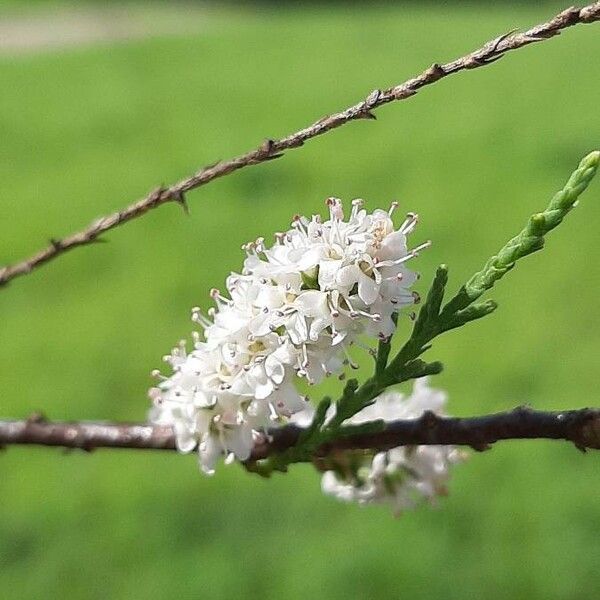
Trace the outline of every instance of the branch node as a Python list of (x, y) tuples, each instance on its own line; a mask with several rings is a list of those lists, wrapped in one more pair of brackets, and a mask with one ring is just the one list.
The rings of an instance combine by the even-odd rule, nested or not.
[(441, 65), (437, 63), (433, 63), (424, 73), (424, 78), (429, 82), (434, 82), (440, 79), (446, 75), (445, 71)]
[(48, 421), (47, 416), (46, 418), (45, 414), (40, 411), (36, 411), (31, 414), (26, 420), (27, 425), (28, 424), (38, 424), (47, 423)]
[(514, 28), (506, 33), (499, 36), (492, 41), (491, 46), (491, 52), (495, 53), (495, 52), (499, 51), (500, 44), (505, 41), (518, 31), (518, 28)]
[(474, 442), (470, 444), (470, 446), (474, 451), (479, 452), (484, 452), (490, 450), (492, 447), (492, 445), (488, 443), (484, 442)]
[(261, 145), (259, 149), (259, 152), (264, 155), (270, 155), (273, 150), (273, 148), (275, 143), (273, 139), (265, 139), (263, 143)]
[(506, 55), (503, 54), (498, 54), (494, 56), (492, 56), (483, 60), (481, 66), (483, 66), (491, 64), (501, 59)]
[(315, 126), (319, 126), (326, 122), (329, 118), (330, 120), (331, 115), (326, 115), (318, 119), (314, 124)]
[(427, 429), (433, 429), (437, 426), (438, 420), (438, 416), (434, 412), (430, 410), (426, 410), (421, 414), (420, 420)]
[(562, 27), (567, 27), (572, 25), (576, 23), (580, 20), (580, 13), (580, 9), (573, 6), (571, 6), (560, 13), (555, 19), (562, 22), (558, 25)]
[(583, 8), (580, 12), (580, 17), (583, 22), (587, 24), (600, 20), (600, 10), (598, 10), (597, 6), (591, 5)]
[(382, 93), (380, 89), (375, 89), (369, 94), (365, 100), (365, 105), (366, 103), (367, 107), (371, 108), (376, 105)]
[(211, 169), (212, 169), (221, 163), (221, 159), (218, 159), (212, 163), (209, 164), (204, 167), (203, 170), (204, 171)]
[(162, 200), (164, 195), (168, 190), (163, 184), (152, 191), (147, 199), (147, 203), (149, 207), (153, 207), (159, 204)]
[(589, 448), (596, 449), (600, 449), (600, 415), (589, 409), (584, 416), (585, 421), (581, 428), (580, 439), (584, 449)]

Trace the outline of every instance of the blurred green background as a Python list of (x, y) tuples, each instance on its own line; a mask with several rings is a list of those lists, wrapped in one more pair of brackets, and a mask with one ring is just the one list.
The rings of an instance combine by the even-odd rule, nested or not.
[[(435, 245), (418, 259), (423, 293), (437, 263), (447, 262), (456, 287), (551, 197), (585, 153), (600, 146), (600, 24), (576, 27), (557, 39), (516, 52), (491, 67), (448, 78), (404, 102), (378, 110), (378, 120), (350, 124), (270, 164), (249, 168), (190, 194), (191, 217), (168, 205), (106, 236), (110, 243), (77, 250), (0, 291), (0, 416), (18, 418), (39, 410), (56, 419), (143, 420), (150, 370), (161, 365), (160, 357), (191, 330), (190, 306), (209, 306), (208, 291), (242, 263), (241, 243), (286, 227), (292, 214), (323, 211), (326, 196), (364, 197), (372, 209), (398, 199), (403, 209), (418, 211), (422, 220), (412, 242), (432, 239)], [(345, 505), (321, 495), (318, 475), (305, 465), (265, 482), (235, 466), (219, 469), (214, 479), (200, 476), (194, 458), (159, 452), (99, 451), (92, 454), (35, 448), (12, 448), (0, 454), (0, 589), (2, 598), (304, 598), (590, 599), (600, 590), (600, 453), (583, 456), (566, 443), (510, 441), (456, 468), (449, 497), (436, 509), (424, 508), (395, 520), (386, 508)], [(502, 32), (543, 21), (565, 5), (551, 1), (535, 7), (507, 3), (446, 6), (437, 4), (266, 6), (151, 5), (126, 7), (119, 22), (137, 22), (143, 33), (95, 43), (9, 45), (0, 50), (0, 264), (9, 263), (139, 197), (160, 183), (171, 183), (207, 163), (245, 151), (267, 138), (286, 134), (365, 96), (370, 90), (403, 81), (434, 62), (455, 58)], [(493, 293), (501, 309), (490, 318), (438, 341), (429, 357), (443, 360), (447, 370), (433, 382), (449, 390), (451, 414), (466, 415), (501, 410), (526, 402), (544, 410), (598, 405), (598, 325), (600, 182), (596, 181), (566, 223), (549, 238), (546, 250), (524, 261)], [(32, 6), (12, 1), (0, 13), (4, 31), (30, 17), (51, 31), (73, 5)]]

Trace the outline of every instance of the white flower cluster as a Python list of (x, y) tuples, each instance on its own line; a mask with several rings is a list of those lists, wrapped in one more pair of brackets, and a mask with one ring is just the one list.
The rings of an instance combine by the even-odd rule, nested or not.
[(257, 432), (285, 423), (290, 416), (306, 408), (306, 399), (300, 396), (293, 385), (295, 376), (304, 377), (310, 383), (316, 383), (324, 376), (339, 372), (350, 360), (347, 349), (363, 334), (386, 338), (394, 332), (393, 312), (416, 301), (416, 295), (408, 289), (417, 277), (404, 264), (429, 243), (408, 251), (405, 238), (415, 227), (418, 217), (411, 213), (396, 230), (391, 219), (396, 203), (388, 211), (376, 210), (370, 215), (362, 207), (362, 200), (353, 201), (350, 217), (346, 222), (340, 199), (330, 198), (327, 202), (331, 217), (323, 223), (320, 216), (294, 217), (290, 231), (276, 234), (274, 246), (267, 248), (262, 237), (244, 246), (247, 256), (240, 274), (232, 273), (226, 280), (229, 299), (215, 289), (210, 293), (216, 304), (205, 317), (198, 308), (192, 309), (192, 319), (204, 328), (204, 342), (196, 333), (193, 351), (186, 353), (184, 342), (164, 359), (172, 366), (173, 374), (167, 378), (155, 373), (162, 381), (149, 392), (154, 405), (151, 415), (152, 422), (173, 426), (179, 450), (186, 453), (198, 447), (201, 469), (212, 474), (217, 459), (224, 454), (230, 460), (248, 458)]
[[(330, 471), (325, 472), (322, 479), (322, 491), (344, 501), (356, 501), (362, 504), (375, 503), (390, 503), (396, 516), (406, 509), (414, 508), (422, 498), (432, 503), (438, 495), (446, 495), (451, 466), (464, 458), (464, 453), (452, 446), (435, 446), (420, 445), (394, 448), (388, 451), (378, 453), (373, 457), (367, 456), (361, 457), (361, 464), (355, 465), (345, 473)], [(345, 422), (349, 424), (358, 424), (379, 419), (389, 422), (402, 419), (417, 419), (427, 410), (441, 414), (447, 398), (445, 392), (429, 388), (426, 377), (415, 381), (412, 394), (407, 398), (397, 391), (389, 390), (380, 395), (375, 402)]]

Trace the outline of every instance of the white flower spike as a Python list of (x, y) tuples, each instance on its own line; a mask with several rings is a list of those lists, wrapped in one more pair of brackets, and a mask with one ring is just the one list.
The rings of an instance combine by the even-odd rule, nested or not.
[[(405, 510), (413, 508), (422, 500), (433, 503), (438, 496), (446, 495), (451, 466), (464, 458), (464, 453), (452, 446), (432, 446), (421, 445), (394, 448), (385, 452), (380, 452), (371, 457), (365, 454), (360, 464), (342, 475), (338, 472), (326, 471), (322, 478), (322, 491), (344, 501), (356, 501), (361, 504), (379, 503), (390, 504), (395, 515), (399, 515)], [(441, 415), (446, 401), (446, 393), (428, 387), (426, 377), (415, 381), (412, 395), (405, 397), (397, 391), (389, 390), (380, 395), (375, 402), (352, 417), (346, 423), (355, 425), (379, 419), (389, 422), (401, 419), (416, 419), (428, 410)]]
[(291, 416), (307, 408), (307, 403), (293, 386), (294, 377), (303, 377), (312, 385), (325, 376), (340, 372), (344, 364), (355, 366), (349, 359), (348, 346), (362, 344), (357, 337), (366, 335), (386, 340), (395, 330), (392, 314), (415, 302), (417, 296), (409, 290), (417, 275), (405, 266), (428, 242), (408, 251), (406, 237), (416, 226), (417, 216), (410, 213), (399, 229), (395, 229), (391, 217), (398, 204), (394, 202), (389, 211), (376, 210), (369, 215), (362, 207), (362, 200), (354, 200), (349, 218), (345, 221), (341, 199), (328, 198), (329, 219), (323, 223), (320, 216), (294, 217), (290, 230), (275, 235), (275, 244), (267, 249), (263, 237), (243, 246), (247, 254), (241, 273), (231, 273), (226, 282), (229, 299), (214, 288), (210, 294), (216, 305), (204, 315), (199, 308), (192, 309), (192, 320), (204, 329), (204, 342), (196, 332), (193, 349), (188, 355), (182, 343), (166, 359), (174, 373), (149, 391), (154, 404), (150, 417), (153, 422), (174, 427), (179, 451), (186, 452), (198, 449), (202, 471), (211, 474), (220, 455), (244, 461), (250, 456), (255, 433), (286, 423)]

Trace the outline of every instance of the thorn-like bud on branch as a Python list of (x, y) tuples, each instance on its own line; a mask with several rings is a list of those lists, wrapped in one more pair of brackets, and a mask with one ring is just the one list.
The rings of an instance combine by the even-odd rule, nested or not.
[(37, 424), (49, 422), (46, 416), (40, 411), (38, 411), (33, 413), (27, 418), (27, 423), (30, 424)]
[(274, 144), (274, 140), (270, 139), (265, 139), (263, 143), (261, 144), (260, 148), (260, 152), (264, 154), (269, 154), (272, 152)]
[(360, 118), (365, 119), (371, 120), (375, 120), (377, 119), (376, 115), (372, 112), (368, 110), (362, 110), (360, 114)]
[(432, 82), (437, 81), (447, 74), (444, 69), (437, 63), (433, 63), (426, 71), (424, 75), (425, 79)]
[(172, 191), (172, 199), (180, 205), (183, 210), (185, 214), (189, 216), (190, 212), (188, 204), (183, 191), (179, 190)]

